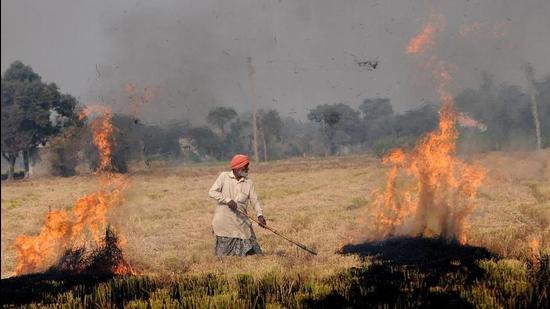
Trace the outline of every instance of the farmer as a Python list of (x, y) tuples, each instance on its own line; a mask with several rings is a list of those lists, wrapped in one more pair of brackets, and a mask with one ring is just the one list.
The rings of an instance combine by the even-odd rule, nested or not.
[(251, 180), (247, 177), (249, 169), (249, 161), (248, 156), (241, 154), (237, 154), (232, 159), (230, 163), (232, 171), (222, 172), (209, 190), (209, 196), (218, 202), (212, 223), (215, 238), (214, 254), (217, 256), (241, 256), (258, 254), (262, 254), (261, 248), (257, 242), (251, 223), (247, 217), (238, 211), (247, 212), (247, 207), (250, 203), (255, 212), (261, 227), (266, 227), (266, 222), (263, 216), (262, 209), (258, 200), (254, 185)]

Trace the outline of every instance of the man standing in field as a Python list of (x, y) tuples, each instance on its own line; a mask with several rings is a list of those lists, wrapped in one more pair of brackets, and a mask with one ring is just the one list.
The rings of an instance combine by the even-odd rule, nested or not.
[(255, 211), (261, 227), (266, 227), (266, 222), (252, 181), (248, 178), (249, 162), (248, 156), (240, 154), (236, 154), (232, 159), (230, 163), (232, 171), (224, 172), (221, 173), (209, 191), (209, 196), (218, 202), (212, 223), (215, 236), (214, 254), (217, 256), (241, 256), (259, 254), (263, 253), (256, 239), (250, 220), (243, 214), (238, 211), (246, 213), (248, 205), (251, 204)]

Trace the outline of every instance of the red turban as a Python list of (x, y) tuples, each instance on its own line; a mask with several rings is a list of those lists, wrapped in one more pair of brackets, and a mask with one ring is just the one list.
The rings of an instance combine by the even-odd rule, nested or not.
[(249, 159), (247, 155), (240, 154), (236, 154), (232, 159), (230, 163), (231, 169), (237, 169), (241, 168), (245, 166), (249, 163)]

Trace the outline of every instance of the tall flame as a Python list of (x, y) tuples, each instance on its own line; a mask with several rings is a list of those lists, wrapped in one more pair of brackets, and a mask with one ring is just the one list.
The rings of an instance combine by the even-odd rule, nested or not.
[(96, 118), (92, 120), (91, 125), (93, 133), (93, 141), (99, 150), (100, 164), (97, 174), (100, 181), (100, 190), (80, 198), (70, 212), (63, 210), (50, 211), (47, 216), (44, 225), (37, 236), (29, 236), (25, 235), (17, 237), (15, 241), (15, 247), (17, 255), (16, 275), (42, 271), (56, 262), (65, 251), (82, 247), (88, 244), (98, 248), (102, 243), (102, 236), (107, 226), (107, 218), (109, 210), (123, 202), (123, 195), (128, 183), (127, 177), (119, 174), (115, 174), (110, 171), (112, 147), (114, 142), (112, 136), (114, 130), (111, 121), (112, 113), (109, 108), (101, 106), (93, 106), (85, 108), (80, 118), (93, 114), (97, 114)]
[[(475, 206), (473, 201), (485, 175), (484, 169), (466, 163), (455, 156), (456, 142), (458, 135), (456, 128), (458, 114), (454, 109), (454, 99), (447, 87), (452, 80), (452, 71), (457, 68), (433, 57), (429, 57), (424, 68), (431, 71), (441, 103), (439, 124), (436, 130), (428, 133), (419, 140), (412, 151), (407, 152), (400, 149), (395, 150), (383, 159), (383, 164), (390, 166), (385, 189), (375, 192), (373, 215), (376, 225), (373, 236), (377, 238), (391, 235), (440, 236), (450, 239), (457, 239), (462, 243), (466, 243), (469, 226), (469, 217)], [(433, 34), (444, 25), (444, 17), (434, 12), (420, 33), (411, 39), (406, 49), (408, 54), (416, 54), (421, 52), (428, 46), (433, 44)]]
[(435, 12), (432, 12), (428, 21), (417, 35), (411, 38), (406, 48), (407, 54), (416, 54), (420, 53), (426, 49), (434, 44), (434, 37), (437, 32), (441, 31), (444, 26), (446, 25), (446, 21), (442, 15)]

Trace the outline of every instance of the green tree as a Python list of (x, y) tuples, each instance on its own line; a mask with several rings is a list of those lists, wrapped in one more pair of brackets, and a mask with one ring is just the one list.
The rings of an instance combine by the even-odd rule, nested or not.
[(31, 67), (25, 65), (19, 61), (14, 61), (3, 75), (1, 81), (1, 116), (2, 126), (1, 139), (2, 155), (9, 163), (8, 179), (13, 179), (15, 161), (21, 152), (23, 155), (26, 177), (28, 177), (30, 152), (40, 144), (45, 144), (48, 138), (58, 133), (63, 126), (77, 122), (77, 118), (74, 112), (76, 101), (72, 96), (61, 94), (57, 86), (53, 83), (47, 84), (42, 82), (40, 76), (33, 71)]
[(366, 99), (360, 104), (359, 109), (363, 114), (363, 118), (366, 120), (374, 120), (393, 115), (394, 113), (392, 106), (390, 102), (390, 99), (386, 98), (377, 98), (373, 99)]
[(76, 167), (79, 162), (78, 154), (82, 146), (81, 140), (86, 128), (82, 126), (67, 126), (62, 129), (60, 133), (48, 140), (48, 149), (51, 155), (50, 162), (51, 171), (53, 175), (64, 177), (74, 176), (76, 173)]
[(274, 141), (279, 141), (281, 137), (281, 132), (283, 124), (281, 118), (279, 114), (276, 110), (270, 110), (266, 112), (261, 110), (260, 109), (259, 116), (259, 126), (260, 134), (262, 138), (263, 145), (264, 161), (268, 161), (268, 150)]
[(181, 147), (179, 143), (179, 139), (184, 136), (189, 129), (189, 123), (185, 122), (173, 122), (164, 127), (154, 126), (145, 126), (143, 132), (144, 155), (146, 160), (157, 159), (173, 159), (181, 156)]
[(394, 134), (395, 116), (393, 108), (388, 98), (376, 98), (372, 99), (366, 99), (358, 106), (363, 115), (363, 119), (361, 131), (362, 132), (359, 138), (363, 146), (371, 148), (380, 139), (386, 139)]
[(14, 81), (29, 82), (40, 81), (41, 77), (36, 73), (33, 70), (30, 66), (25, 65), (20, 61), (14, 61), (10, 66), (8, 70), (4, 74), (3, 79), (7, 81)]
[(358, 129), (359, 121), (358, 112), (342, 102), (337, 104), (327, 105), (320, 105), (310, 111), (307, 116), (309, 120), (319, 123), (322, 127), (329, 148), (330, 154), (335, 154), (339, 145), (351, 144), (361, 131)]
[(521, 87), (504, 84), (495, 84), (493, 77), (485, 73), (484, 79), (481, 85), (478, 89), (466, 89), (459, 94), (455, 99), (457, 109), (462, 112), (466, 112), (475, 119), (484, 123), (487, 127), (486, 131), (478, 134), (471, 138), (479, 138), (489, 145), (483, 145), (488, 150), (501, 150), (519, 142), (526, 144), (534, 148), (536, 144), (534, 137), (535, 133), (530, 105), (531, 105), (529, 96), (522, 92)]
[(412, 110), (409, 110), (402, 114), (396, 116), (395, 125), (395, 132), (398, 137), (412, 137), (416, 138), (427, 132), (431, 131), (437, 128), (438, 122), (439, 120), (438, 107), (432, 104), (426, 104)]
[(206, 117), (207, 122), (217, 127), (220, 131), (222, 138), (225, 137), (225, 125), (232, 120), (237, 117), (237, 112), (232, 108), (220, 107), (216, 107), (208, 113), (207, 118)]
[(281, 141), (283, 154), (290, 157), (297, 156), (306, 156), (307, 154), (314, 155), (322, 155), (325, 151), (325, 142), (323, 134), (318, 128), (317, 124), (309, 121), (305, 122), (297, 120), (289, 116), (288, 116), (283, 119), (283, 126), (281, 130)]
[(210, 128), (206, 127), (197, 127), (189, 130), (188, 134), (191, 138), (194, 144), (194, 145), (201, 154), (205, 154), (209, 156), (214, 157), (219, 159), (221, 155), (221, 151), (220, 147), (221, 143), (220, 139)]
[(235, 121), (230, 124), (230, 129), (228, 133), (224, 139), (222, 145), (222, 157), (226, 159), (231, 158), (234, 154), (239, 153), (252, 153), (252, 139), (251, 116), (248, 112), (237, 117)]

